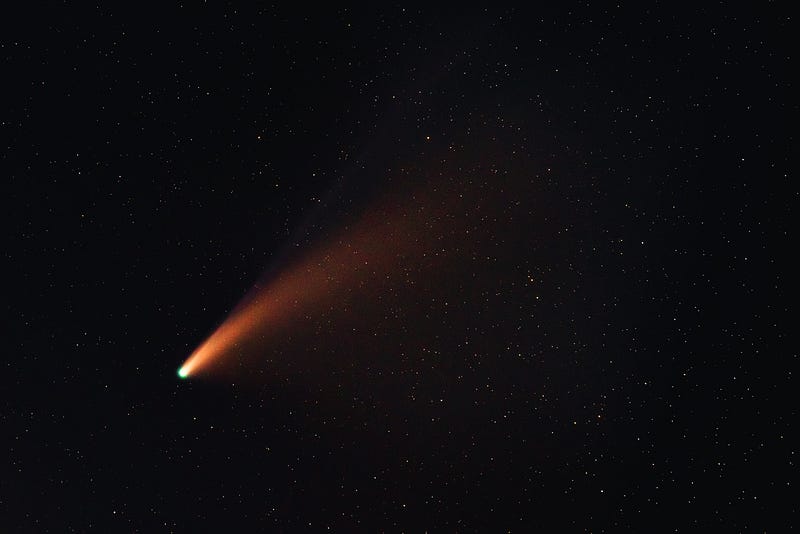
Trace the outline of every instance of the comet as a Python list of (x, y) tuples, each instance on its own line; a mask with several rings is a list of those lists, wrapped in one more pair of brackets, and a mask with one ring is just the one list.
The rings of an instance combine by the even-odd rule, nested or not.
[[(339, 228), (308, 248), (306, 252), (272, 277), (253, 288), (214, 331), (195, 349), (178, 370), (180, 379), (191, 378), (247, 356), (267, 353), (270, 342), (291, 338), (292, 326), (324, 314), (327, 318), (341, 319), (352, 313), (358, 325), (370, 320), (369, 307), (379, 305), (387, 286), (407, 293), (415, 290), (417, 282), (430, 280), (432, 276), (448, 276), (442, 262), (452, 262), (454, 256), (473, 258), (482, 229), (465, 223), (478, 217), (475, 212), (488, 202), (487, 191), (478, 187), (479, 182), (439, 179), (446, 174), (440, 171), (433, 180), (420, 179), (413, 184), (399, 180), (395, 190), (389, 191), (358, 217), (354, 217), (341, 224)], [(497, 191), (503, 193), (501, 182)]]
[(312, 247), (306, 254), (271, 280), (253, 289), (209, 337), (196, 348), (177, 371), (181, 379), (191, 378), (224, 363), (226, 355), (262, 350), (265, 341), (277, 333), (285, 331), (293, 322), (323, 310), (337, 309), (344, 295), (359, 294), (362, 300), (377, 298), (372, 290), (404, 261), (418, 266), (426, 250), (434, 245), (433, 234), (430, 230), (430, 220), (444, 209), (442, 195), (428, 195), (424, 200), (413, 194), (407, 203), (384, 202), (367, 211), (352, 224), (345, 224), (341, 230)]

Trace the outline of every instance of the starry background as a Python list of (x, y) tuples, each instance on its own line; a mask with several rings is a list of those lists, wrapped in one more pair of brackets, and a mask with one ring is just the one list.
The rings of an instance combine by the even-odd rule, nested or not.
[[(791, 19), (785, 5), (767, 2), (755, 6), (575, 5), (529, 9), (290, 9), (230, 5), (160, 6), (157, 11), (46, 4), (29, 13), (8, 13), (0, 41), (3, 81), (1, 138), (5, 351), (2, 375), (0, 517), (7, 532), (266, 530), (523, 531), (536, 527), (564, 530), (785, 530), (794, 524), (793, 366), (797, 356), (788, 317), (793, 307), (790, 213), (798, 194), (790, 175), (790, 117), (797, 111), (789, 76)], [(312, 311), (232, 375), (179, 381), (178, 366), (258, 281), (268, 279), (376, 205), (410, 201), (429, 208), (405, 216), (434, 240), (363, 291), (339, 290), (348, 311), (332, 306)]]

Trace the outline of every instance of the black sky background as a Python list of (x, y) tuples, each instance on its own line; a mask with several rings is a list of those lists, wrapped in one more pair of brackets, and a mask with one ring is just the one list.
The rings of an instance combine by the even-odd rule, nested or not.
[[(797, 109), (790, 80), (792, 22), (783, 3), (748, 6), (566, 5), (522, 9), (284, 8), (224, 4), (125, 9), (44, 3), (32, 13), (8, 14), (0, 40), (3, 78), (2, 147), (6, 358), (3, 375), (0, 517), (8, 532), (161, 531), (465, 531), (786, 530), (794, 525), (793, 368), (797, 355), (789, 318), (793, 308), (792, 211), (797, 198), (789, 157), (796, 142), (788, 127)], [(466, 247), (473, 258), (436, 272), (414, 271), (418, 286), (392, 302), (402, 317), (363, 316), (363, 337), (336, 328), (294, 331), (268, 358), (275, 365), (243, 369), (241, 380), (178, 380), (175, 370), (248, 291), (391, 191), (396, 195), (430, 183), (486, 196), (483, 211), (465, 210), (459, 221), (482, 237)], [(443, 232), (444, 249), (458, 248)]]

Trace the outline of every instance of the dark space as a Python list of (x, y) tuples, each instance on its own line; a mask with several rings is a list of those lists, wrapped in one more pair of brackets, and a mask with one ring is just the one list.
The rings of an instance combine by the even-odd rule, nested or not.
[[(794, 366), (797, 356), (792, 315), (795, 241), (791, 213), (799, 195), (789, 158), (797, 143), (789, 129), (797, 108), (791, 73), (789, 4), (766, 2), (752, 5), (580, 4), (465, 9), (261, 7), (243, 4), (161, 5), (157, 8), (43, 4), (27, 12), (7, 11), (0, 36), (4, 103), (0, 120), (6, 350), (2, 375), (0, 521), (3, 532), (590, 531), (788, 531), (795, 526)], [(228, 367), (180, 380), (176, 370), (255, 287), (275, 283), (320, 249), (342, 263), (330, 291), (313, 293), (298, 274), (295, 284), (307, 299)], [(356, 242), (370, 262), (356, 258), (344, 244), (358, 230)]]

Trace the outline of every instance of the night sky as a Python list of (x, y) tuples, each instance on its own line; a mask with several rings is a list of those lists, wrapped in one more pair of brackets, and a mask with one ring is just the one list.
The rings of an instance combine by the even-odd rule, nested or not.
[[(2, 176), (4, 350), (0, 415), (0, 528), (3, 532), (516, 531), (783, 531), (794, 527), (795, 419), (794, 238), (791, 221), (799, 190), (790, 175), (797, 101), (792, 89), (789, 4), (646, 6), (637, 3), (470, 9), (259, 7), (225, 4), (119, 8), (47, 4), (26, 13), (7, 12), (0, 35)], [(182, 380), (177, 370), (208, 339), (220, 339), (211, 362)]]

